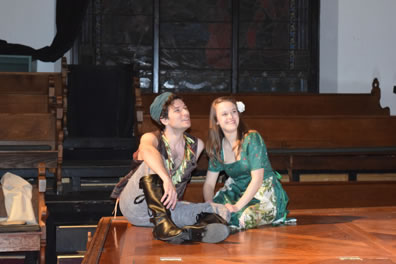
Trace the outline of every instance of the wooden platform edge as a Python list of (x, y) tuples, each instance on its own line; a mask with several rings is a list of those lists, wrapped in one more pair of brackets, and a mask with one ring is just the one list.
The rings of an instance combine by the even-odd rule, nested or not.
[(99, 263), (100, 258), (102, 251), (107, 235), (108, 232), (112, 222), (112, 218), (107, 217), (103, 217), (99, 222), (97, 228), (93, 237), (87, 249), (86, 255), (84, 257), (82, 264), (94, 264)]

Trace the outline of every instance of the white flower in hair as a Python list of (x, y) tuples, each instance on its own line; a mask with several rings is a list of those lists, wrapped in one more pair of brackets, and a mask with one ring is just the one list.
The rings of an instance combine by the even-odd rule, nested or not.
[(245, 111), (245, 104), (243, 102), (239, 101), (237, 101), (236, 104), (238, 111), (241, 113)]

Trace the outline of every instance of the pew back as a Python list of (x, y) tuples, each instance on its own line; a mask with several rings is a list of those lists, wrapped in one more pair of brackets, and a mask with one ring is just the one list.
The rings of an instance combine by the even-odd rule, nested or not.
[(20, 94), (0, 94), (0, 113), (49, 113), (49, 104), (47, 95), (42, 95)]
[[(343, 117), (339, 116), (259, 116), (245, 116), (244, 120), (248, 126), (260, 132), (266, 142), (267, 147), (271, 149), (299, 149), (303, 148), (307, 149), (346, 148), (368, 148), (396, 146), (396, 126), (391, 124), (396, 124), (396, 116), (379, 116), (375, 117), (371, 116), (347, 116)], [(207, 137), (208, 118), (203, 116), (193, 116), (192, 126), (189, 132), (205, 141)]]
[[(273, 167), (278, 170), (287, 171), (291, 181), (294, 170), (327, 170), (355, 171), (360, 169), (370, 171), (382, 171), (387, 170), (396, 171), (396, 116), (390, 116), (388, 108), (382, 108), (379, 103), (380, 91), (378, 80), (374, 79), (372, 86), (372, 92), (368, 94), (295, 94), (238, 94), (233, 97), (246, 103), (246, 110), (243, 114), (243, 119), (249, 128), (257, 130), (265, 140)], [(205, 141), (207, 137), (209, 109), (212, 101), (221, 94), (181, 94), (190, 111), (191, 125), (189, 132)], [(158, 129), (157, 125), (151, 119), (149, 113), (149, 107), (155, 96), (154, 94), (142, 94), (141, 121), (138, 127), (140, 134)], [(204, 174), (207, 167), (207, 157), (201, 157), (197, 167)]]
[(49, 150), (56, 150), (57, 147), (56, 142), (57, 136), (56, 131), (55, 116), (48, 113), (35, 113), (31, 114), (0, 114), (0, 149), (12, 148), (12, 146), (20, 146), (17, 148), (22, 149), (22, 145), (26, 148), (31, 148), (34, 146), (40, 146), (45, 147)]
[(40, 72), (33, 73), (31, 72), (0, 72), (0, 94), (38, 94), (54, 96), (62, 96), (63, 91), (62, 77), (60, 73)]
[[(338, 115), (343, 116), (356, 115), (373, 116), (383, 115), (387, 116), (391, 113), (388, 107), (382, 108), (380, 104), (380, 90), (378, 81), (376, 78), (372, 84), (372, 88), (371, 93), (349, 94), (335, 94), (289, 93), (285, 94), (273, 93), (240, 93), (236, 94), (216, 93), (184, 93), (180, 94), (189, 109), (191, 115), (209, 115), (210, 107), (213, 100), (221, 96), (232, 96), (238, 101), (243, 101), (247, 107), (244, 113), (245, 117), (250, 115), (261, 116), (265, 115), (274, 116), (304, 116), (311, 115), (326, 116), (328, 115), (333, 116)], [(148, 115), (150, 105), (157, 94), (142, 94), (142, 103), (144, 113)]]
[(61, 73), (57, 72), (45, 73), (7, 72), (0, 72), (0, 168), (31, 168), (37, 167), (40, 162), (44, 162), (46, 167), (52, 171), (56, 176), (56, 188), (61, 188), (61, 166), (63, 159), (63, 145), (64, 131), (66, 119), (65, 113), (66, 97), (66, 62), (63, 58), (63, 68)]

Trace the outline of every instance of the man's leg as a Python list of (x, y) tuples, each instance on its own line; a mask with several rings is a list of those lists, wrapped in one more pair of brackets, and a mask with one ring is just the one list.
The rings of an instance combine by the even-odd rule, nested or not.
[(231, 215), (229, 211), (225, 206), (221, 204), (211, 203), (193, 203), (185, 201), (181, 201), (176, 204), (175, 209), (171, 211), (172, 219), (177, 226), (181, 227), (190, 225), (194, 225), (197, 221), (197, 217), (200, 213), (204, 212), (209, 213), (215, 213), (222, 217), (227, 223), (230, 219)]

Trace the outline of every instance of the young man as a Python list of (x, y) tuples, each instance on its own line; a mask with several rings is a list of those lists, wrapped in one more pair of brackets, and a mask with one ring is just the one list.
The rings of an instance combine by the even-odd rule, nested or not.
[(199, 241), (211, 243), (216, 243), (224, 240), (229, 234), (227, 223), (231, 215), (224, 205), (219, 205), (208, 203), (201, 203), (195, 204), (187, 202), (177, 202), (183, 195), (187, 185), (191, 178), (191, 172), (195, 169), (198, 158), (204, 147), (202, 140), (192, 136), (185, 132), (191, 125), (190, 117), (188, 109), (181, 98), (170, 92), (165, 92), (156, 97), (150, 107), (150, 115), (161, 127), (160, 131), (145, 133), (141, 138), (134, 167), (131, 171), (116, 187), (112, 194), (112, 198), (119, 198), (121, 212), (131, 223), (137, 226), (150, 226), (154, 225), (153, 234), (155, 238), (173, 243), (181, 243), (187, 241)]

